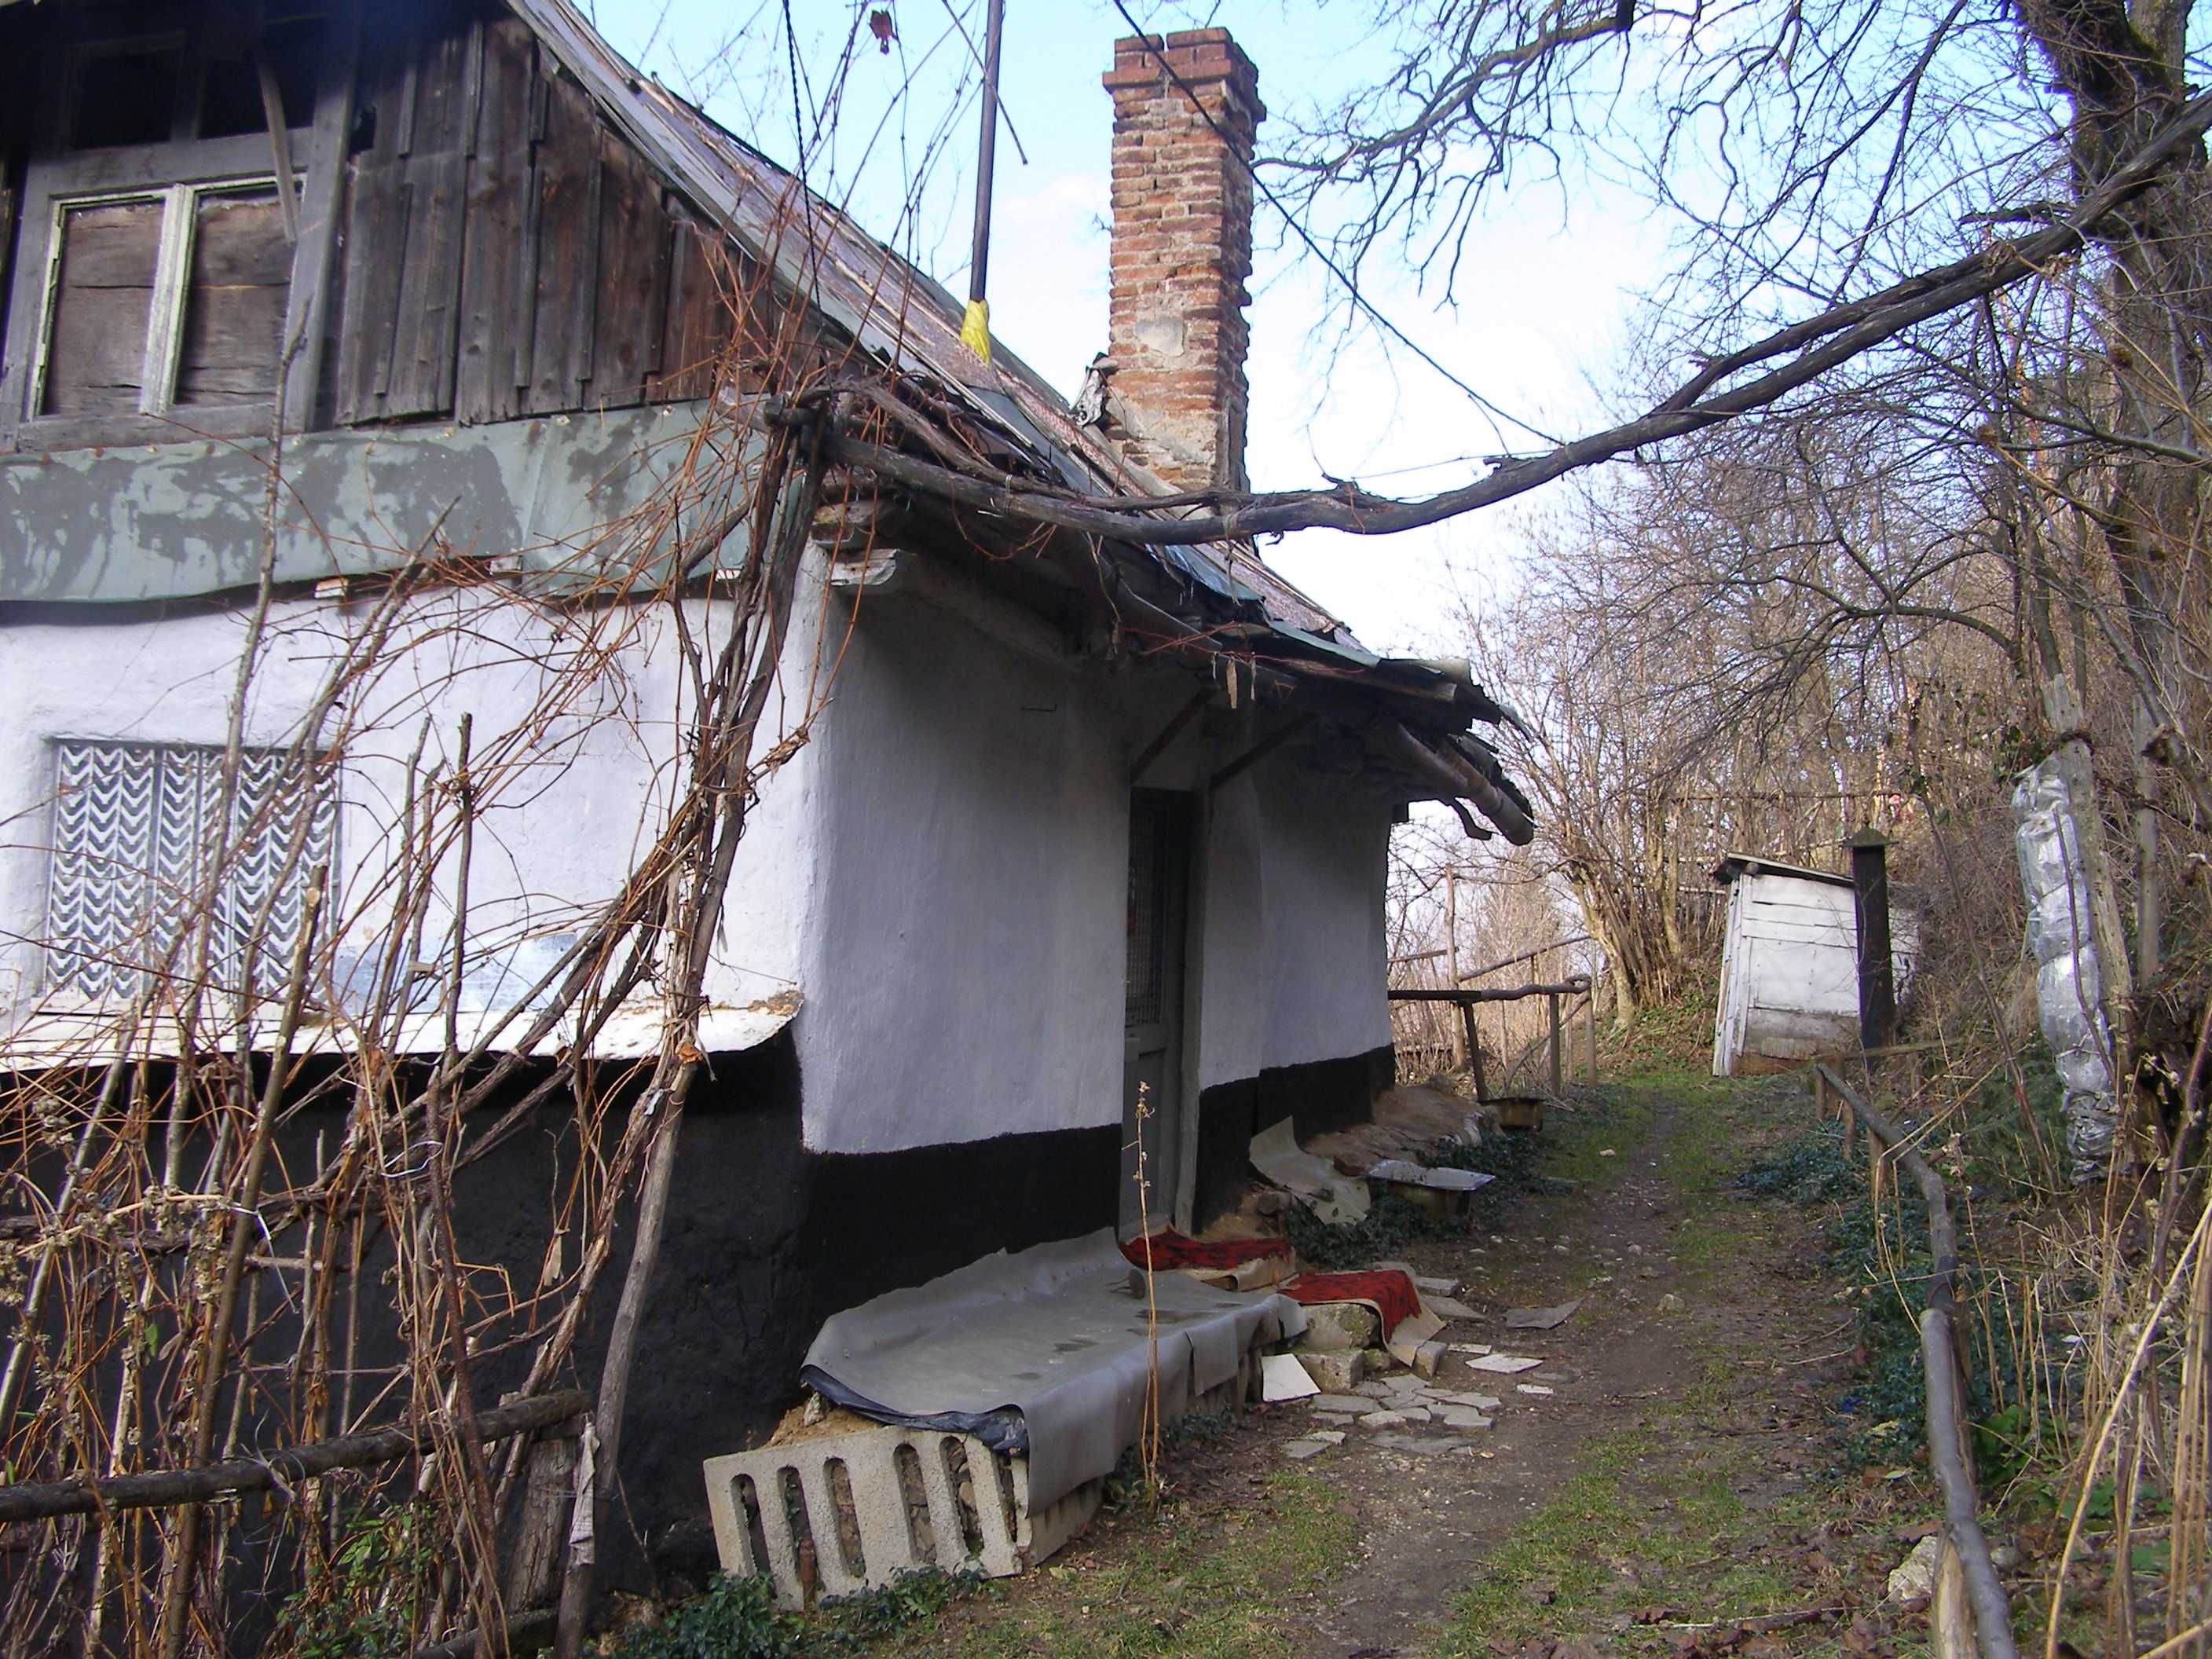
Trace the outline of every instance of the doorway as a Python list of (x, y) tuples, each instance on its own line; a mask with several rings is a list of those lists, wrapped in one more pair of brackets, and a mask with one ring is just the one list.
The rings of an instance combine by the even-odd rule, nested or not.
[[(1137, 790), (1131, 795), (1125, 1021), (1124, 1109), (1119, 1207), (1121, 1233), (1131, 1237), (1139, 1229), (1137, 1149), (1140, 1133), (1145, 1153), (1146, 1211), (1155, 1231), (1171, 1219), (1179, 1190), (1183, 1136), (1182, 1053), (1186, 957), (1194, 816), (1190, 796), (1171, 791)], [(1139, 1123), (1139, 1095), (1146, 1109)]]

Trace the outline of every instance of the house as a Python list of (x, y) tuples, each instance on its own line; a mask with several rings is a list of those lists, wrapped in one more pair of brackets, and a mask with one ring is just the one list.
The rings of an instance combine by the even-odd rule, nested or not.
[[(696, 667), (727, 636), (779, 501), (749, 495), (793, 384), (877, 447), (1085, 495), (1150, 495), (1242, 483), (1255, 71), (1220, 30), (1120, 43), (1110, 72), (1115, 215), (1110, 375), (1091, 424), (1008, 352), (969, 353), (951, 296), (757, 152), (611, 53), (566, 0), (265, 0), (0, 4), (0, 1068), (95, 1127), (102, 1077), (150, 1103), (139, 1176), (182, 1193), (234, 1143), (185, 1108), (183, 1073), (271, 1050), (288, 963), (305, 963), (301, 1099), (273, 1129), (290, 1197), (252, 1273), (270, 1376), (326, 1341), (284, 1322), (321, 1295), (382, 1296), (389, 1236), (334, 1255), (315, 1172), (372, 1117), (457, 1054), (501, 1079), (450, 1132), (453, 1221), (485, 1389), (510, 1386), (580, 1260), (616, 1261), (581, 1316), (562, 1374), (596, 1376), (630, 1209), (591, 1184), (671, 1021), (659, 971), (624, 982), (592, 1016), (538, 1014), (666, 823), (698, 719)], [(743, 1443), (793, 1401), (798, 1355), (829, 1314), (987, 1255), (1131, 1220), (1139, 1092), (1155, 1213), (1199, 1227), (1235, 1200), (1253, 1133), (1287, 1115), (1306, 1133), (1359, 1120), (1393, 1078), (1382, 932), (1386, 841), (1409, 800), (1445, 799), (1525, 841), (1528, 808), (1473, 726), (1504, 714), (1463, 667), (1375, 655), (1238, 544), (1147, 549), (977, 513), (848, 463), (824, 472), (753, 746), (755, 799), (708, 939), (692, 1095), (619, 1476), (630, 1522), (654, 1551), (696, 1546), (699, 1451)], [(366, 1412), (404, 1356), (364, 1318), (360, 1352), (317, 1410)], [(406, 1133), (380, 1149), (390, 1200), (437, 1161)], [(298, 1432), (273, 1382), (247, 1419)], [(189, 951), (182, 915), (214, 914)]]
[[(1857, 920), (1852, 878), (1745, 854), (1730, 854), (1712, 872), (1729, 892), (1712, 1064), (1717, 1077), (1793, 1068), (1808, 1060), (1852, 1053), (1859, 1047), (1861, 1029)], [(1908, 988), (1918, 947), (1918, 913), (1891, 888), (1891, 931), (1893, 984), (1899, 998)]]

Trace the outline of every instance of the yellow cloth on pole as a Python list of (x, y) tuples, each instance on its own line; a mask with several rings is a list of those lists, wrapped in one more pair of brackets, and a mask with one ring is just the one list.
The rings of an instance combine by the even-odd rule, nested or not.
[(990, 342), (988, 301), (971, 299), (967, 304), (961, 334), (962, 342), (987, 365), (990, 359)]

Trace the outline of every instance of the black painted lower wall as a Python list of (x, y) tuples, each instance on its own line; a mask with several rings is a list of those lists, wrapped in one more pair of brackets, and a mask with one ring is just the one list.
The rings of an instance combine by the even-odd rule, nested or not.
[[(1115, 1224), (1121, 1132), (1117, 1124), (859, 1157), (811, 1152), (802, 1146), (802, 1087), (795, 1048), (788, 1031), (747, 1053), (717, 1054), (688, 1105), (657, 1278), (648, 1299), (632, 1380), (617, 1490), (599, 1545), (602, 1587), (630, 1590), (696, 1587), (717, 1569), (700, 1462), (756, 1445), (800, 1396), (797, 1376), (805, 1349), (826, 1317), (888, 1290), (916, 1284), (991, 1253), (1084, 1234)], [(566, 1197), (579, 1152), (574, 1112), (550, 1102), (454, 1178), (455, 1231), (461, 1260), (504, 1270), (521, 1287), (537, 1281), (556, 1200)], [(250, 1504), (231, 1534), (226, 1558), (234, 1652), (258, 1650), (293, 1583), (275, 1517)], [(278, 1166), (297, 1172), (312, 1167), (317, 1143), (340, 1145), (348, 1112), (340, 1097), (315, 1097), (322, 1071), (312, 1062), (296, 1076), (303, 1102), (277, 1134)], [(379, 1239), (361, 1264), (358, 1364), (369, 1371), (402, 1357), (385, 1275), (392, 1262), (388, 1239)], [(625, 1215), (562, 1384), (595, 1389), (631, 1237)], [(525, 1342), (472, 1366), (473, 1394), (482, 1403), (519, 1384), (532, 1345)], [(276, 1388), (298, 1345), (298, 1326), (281, 1313), (260, 1327), (254, 1346)], [(492, 1119), (543, 1078), (533, 1071), (484, 1109)], [(272, 1417), (263, 1428), (248, 1417), (246, 1441), (266, 1445), (284, 1433)], [(32, 1164), (33, 1180), (58, 1183), (59, 1153)], [(617, 1099), (636, 1087), (611, 1067), (605, 1085)], [(0, 1343), (15, 1335), (13, 1321), (0, 1310)], [(570, 1235), (563, 1248), (571, 1266), (583, 1242)], [(0, 1540), (0, 1584), (10, 1566)], [(621, 1133), (619, 1109), (603, 1133)], [(262, 1305), (283, 1302), (272, 1284)]]
[(1249, 1182), (1249, 1145), (1254, 1134), (1288, 1115), (1301, 1141), (1370, 1119), (1376, 1098), (1395, 1084), (1395, 1048), (1386, 1045), (1358, 1055), (1265, 1070), (1256, 1077), (1210, 1086), (1200, 1095), (1193, 1222), (1198, 1229), (1237, 1206)]
[[(818, 1154), (802, 1146), (802, 1085), (789, 1032), (748, 1053), (720, 1055), (687, 1109), (658, 1278), (647, 1304), (629, 1409), (612, 1528), (599, 1540), (604, 1584), (636, 1589), (705, 1578), (716, 1566), (700, 1466), (702, 1458), (755, 1445), (800, 1396), (796, 1378), (805, 1347), (827, 1316), (892, 1288), (917, 1284), (991, 1253), (1080, 1235), (1115, 1223), (1121, 1129), (1118, 1124), (873, 1155)], [(1302, 1139), (1364, 1120), (1395, 1073), (1388, 1047), (1346, 1059), (1280, 1068), (1203, 1091), (1198, 1108), (1197, 1224), (1235, 1206), (1246, 1184), (1248, 1141), (1259, 1127), (1291, 1115)], [(461, 1257), (533, 1282), (544, 1257), (552, 1202), (566, 1190), (578, 1152), (574, 1116), (550, 1104), (455, 1179), (456, 1231)], [(242, 1652), (257, 1645), (288, 1585), (262, 1527), (248, 1518), (234, 1538), (230, 1576)], [(563, 1382), (595, 1388), (629, 1242), (626, 1218)], [(293, 1168), (308, 1167), (317, 1138), (334, 1146), (344, 1132), (345, 1107), (308, 1100), (279, 1133), (279, 1155)], [(374, 1368), (398, 1358), (397, 1331), (374, 1313), (390, 1251), (381, 1245), (362, 1264), (362, 1365)], [(526, 1345), (478, 1364), (472, 1378), (479, 1401), (519, 1382)], [(297, 1334), (280, 1319), (255, 1344), (274, 1359), (294, 1352)]]
[(991, 1253), (1079, 1235), (1115, 1224), (1120, 1135), (1118, 1124), (869, 1155), (822, 1154), (802, 1148), (796, 1060), (785, 1038), (758, 1052), (776, 1071), (746, 1088), (721, 1060), (720, 1105), (688, 1115), (660, 1274), (649, 1305), (624, 1445), (623, 1486), (658, 1574), (672, 1571), (696, 1577), (714, 1569), (700, 1459), (756, 1444), (800, 1395), (796, 1378), (805, 1347), (827, 1317), (890, 1289), (917, 1284)]

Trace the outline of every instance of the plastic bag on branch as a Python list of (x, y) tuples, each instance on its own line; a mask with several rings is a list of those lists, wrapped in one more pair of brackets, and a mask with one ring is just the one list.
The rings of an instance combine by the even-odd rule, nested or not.
[(2067, 787), (2053, 758), (2047, 759), (2018, 775), (2012, 802), (2023, 886), (2028, 906), (2027, 946), (2036, 963), (2039, 1026), (2054, 1059), (2063, 1092), (2063, 1111), (2072, 1178), (2077, 1184), (2098, 1178), (2106, 1167), (2117, 1125), (2112, 1085), (2111, 1036), (2103, 1012), (2101, 975), (2092, 927), (2092, 896), (2081, 854), (2077, 820)]

